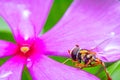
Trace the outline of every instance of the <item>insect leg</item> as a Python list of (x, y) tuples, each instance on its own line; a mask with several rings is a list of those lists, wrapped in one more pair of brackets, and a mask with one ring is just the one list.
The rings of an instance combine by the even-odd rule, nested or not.
[(90, 64), (91, 67), (98, 66), (96, 65), (101, 65), (101, 61), (99, 62), (100, 61), (93, 63), (95, 64)]
[(62, 63), (64, 64), (70, 60), (72, 59), (69, 58), (67, 59)]
[(89, 60), (86, 64), (80, 63), (79, 62), (75, 64), (77, 65), (74, 66), (81, 68), (81, 69), (87, 67), (88, 67), (88, 66), (91, 62), (91, 60)]
[(112, 80), (112, 79), (109, 74), (105, 66), (104, 62), (101, 63), (105, 71), (106, 75), (108, 79), (108, 80)]
[[(69, 58), (67, 59), (62, 63), (64, 64), (70, 60), (73, 60)], [(70, 54), (70, 50), (68, 50), (69, 55)]]
[(89, 65), (92, 67), (97, 66), (97, 65), (101, 65), (102, 63), (102, 61), (96, 58), (96, 59), (93, 60), (94, 63)]
[(86, 62), (83, 68), (88, 67), (88, 66), (91, 62), (91, 60), (88, 60), (87, 63)]
[(81, 63), (77, 62), (76, 61), (75, 67), (78, 68), (82, 69), (85, 65)]

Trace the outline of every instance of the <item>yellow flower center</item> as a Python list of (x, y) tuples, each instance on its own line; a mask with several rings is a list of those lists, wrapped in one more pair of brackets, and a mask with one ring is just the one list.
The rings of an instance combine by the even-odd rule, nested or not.
[(21, 52), (26, 53), (30, 50), (30, 48), (26, 46), (24, 46), (20, 48)]

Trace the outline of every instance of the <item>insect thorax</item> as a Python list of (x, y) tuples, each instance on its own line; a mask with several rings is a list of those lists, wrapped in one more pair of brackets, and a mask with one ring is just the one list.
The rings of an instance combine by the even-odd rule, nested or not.
[(79, 52), (77, 58), (80, 63), (82, 63), (87, 64), (89, 61), (94, 62), (96, 58), (94, 54), (90, 51), (85, 49), (83, 49), (79, 50)]

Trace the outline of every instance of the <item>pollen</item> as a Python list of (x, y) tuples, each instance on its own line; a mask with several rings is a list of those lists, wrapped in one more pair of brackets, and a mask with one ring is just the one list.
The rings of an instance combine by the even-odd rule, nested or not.
[(20, 48), (21, 52), (26, 53), (30, 50), (30, 48), (26, 46), (24, 46)]

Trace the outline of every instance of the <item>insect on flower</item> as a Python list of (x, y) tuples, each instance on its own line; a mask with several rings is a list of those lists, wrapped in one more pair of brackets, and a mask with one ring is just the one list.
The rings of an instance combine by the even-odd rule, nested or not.
[(104, 62), (100, 60), (100, 59), (96, 57), (96, 52), (95, 52), (91, 50), (86, 49), (82, 49), (78, 46), (80, 45), (76, 45), (72, 50), (68, 50), (68, 52), (71, 56), (71, 59), (68, 59), (64, 62), (62, 63), (66, 63), (67, 61), (73, 59), (71, 60), (75, 63), (75, 67), (82, 69), (83, 68), (89, 67), (93, 67), (98, 65), (102, 65), (107, 76), (108, 80), (112, 80), (109, 74), (106, 69)]

